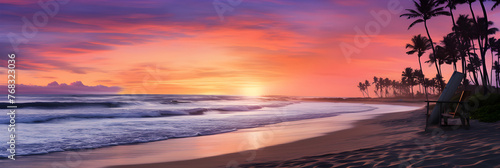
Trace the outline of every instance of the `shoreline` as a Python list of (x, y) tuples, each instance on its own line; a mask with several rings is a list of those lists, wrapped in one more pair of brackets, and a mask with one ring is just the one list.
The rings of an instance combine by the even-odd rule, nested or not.
[[(0, 164), (7, 163), (11, 167), (26, 167), (22, 165), (28, 165), (37, 164), (39, 168), (44, 166), (49, 167), (54, 164), (59, 164), (68, 165), (67, 160), (68, 157), (75, 160), (73, 164), (80, 165), (71, 167), (102, 167), (120, 164), (128, 164), (132, 165), (174, 161), (168, 158), (173, 157), (178, 158), (183, 155), (190, 156), (183, 159), (176, 160), (185, 160), (200, 159), (233, 153), (246, 153), (241, 151), (245, 150), (256, 151), (260, 154), (260, 150), (252, 150), (255, 149), (291, 143), (305, 139), (323, 136), (332, 132), (348, 129), (354, 125), (348, 122), (344, 123), (330, 124), (335, 117), (331, 117), (301, 120), (274, 124), (279, 126), (266, 126), (239, 130), (234, 132), (196, 137), (184, 138), (179, 138), (145, 143), (126, 145), (121, 145), (95, 149), (59, 152), (41, 155), (23, 156), (19, 156), (20, 158), (16, 163), (0, 162)], [(213, 151), (213, 149), (207, 149), (198, 153), (210, 153), (207, 155), (199, 155), (187, 152), (174, 146), (186, 146), (184, 142), (188, 141), (192, 144), (202, 145), (208, 143), (213, 145), (219, 143), (221, 139), (227, 138), (232, 139), (233, 146), (229, 146), (230, 150), (218, 149), (219, 153)], [(274, 140), (271, 136), (271, 143), (258, 145), (252, 144), (251, 145), (245, 144), (246, 149), (241, 149), (241, 143), (235, 145), (233, 141), (249, 141), (258, 137), (257, 141), (265, 140), (269, 133), (265, 133), (267, 131), (275, 135)], [(311, 129), (305, 129), (300, 131), (302, 123), (318, 129), (311, 131)], [(176, 151), (175, 153), (165, 154), (166, 149)], [(143, 155), (148, 155), (138, 163), (137, 161)], [(241, 139), (233, 139), (238, 136)], [(416, 104), (405, 104), (414, 106)], [(374, 116), (363, 116), (369, 118)], [(134, 163), (129, 160), (136, 160)], [(252, 134), (252, 138), (247, 136)], [(380, 116), (385, 114), (376, 114)], [(264, 134), (255, 134), (263, 132)], [(231, 144), (230, 140), (227, 144)], [(360, 117), (355, 115), (353, 117)], [(386, 111), (381, 112), (386, 113)], [(280, 130), (282, 128), (286, 129)]]
[[(286, 160), (309, 156), (334, 152), (341, 152), (380, 145), (399, 140), (406, 140), (417, 135), (412, 135), (407, 131), (423, 131), (425, 126), (421, 124), (421, 129), (410, 128), (412, 129), (403, 128), (396, 134), (389, 136), (381, 136), (381, 134), (388, 135), (392, 131), (376, 123), (383, 121), (386, 122), (403, 118), (419, 113), (425, 114), (423, 108), (424, 103), (418, 102), (403, 102), (401, 103), (383, 103), (386, 105), (397, 105), (416, 106), (421, 108), (415, 110), (405, 111), (401, 111), (379, 114), (374, 117), (355, 121), (349, 128), (345, 129), (327, 132), (322, 135), (296, 141), (269, 146), (255, 150), (251, 150), (201, 158), (197, 159), (184, 160), (180, 161), (170, 161), (141, 164), (125, 164), (106, 167), (109, 168), (121, 168), (144, 167), (150, 168), (163, 167), (193, 168), (239, 166), (246, 164), (282, 160)], [(382, 102), (378, 103), (352, 102), (348, 103), (382, 104)], [(329, 117), (321, 119), (328, 119)]]
[[(258, 167), (451, 167), (491, 167), (500, 168), (500, 122), (492, 123), (483, 123), (472, 119), (469, 131), (455, 126), (439, 128), (434, 128), (429, 132), (424, 132), (425, 122), (425, 109), (421, 109), (405, 112), (384, 114), (377, 117), (356, 122), (354, 127), (344, 130), (329, 133), (325, 135), (290, 143), (272, 146), (256, 150), (256, 154), (250, 160), (247, 153), (235, 153), (192, 160), (132, 165), (113, 166), (109, 168), (153, 168), (174, 167), (178, 168), (231, 167), (253, 168)], [(233, 161), (225, 164), (229, 160)]]

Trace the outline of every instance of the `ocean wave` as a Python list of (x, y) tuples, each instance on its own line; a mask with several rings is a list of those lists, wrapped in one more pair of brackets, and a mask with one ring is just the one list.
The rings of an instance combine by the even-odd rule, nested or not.
[[(236, 105), (219, 107), (211, 108), (193, 108), (189, 109), (167, 110), (142, 110), (141, 112), (137, 111), (121, 112), (88, 112), (82, 111), (79, 113), (56, 113), (26, 114), (22, 114), (21, 113), (22, 117), (17, 117), (16, 120), (17, 123), (42, 123), (49, 122), (57, 120), (74, 119), (97, 119), (120, 118), (140, 118), (163, 117), (177, 116), (188, 115), (202, 115), (208, 111), (238, 112), (257, 110), (267, 107), (282, 107), (293, 103), (288, 102), (286, 103), (277, 103), (265, 105)], [(65, 104), (66, 105), (70, 104), (75, 106), (79, 104), (68, 103), (40, 103), (35, 105), (41, 106), (40, 104), (46, 105), (47, 104), (53, 104), (50, 107), (56, 106), (61, 107), (61, 104)], [(9, 124), (8, 116), (6, 115), (4, 116), (0, 116), (0, 124)], [(97, 103), (87, 103), (84, 105), (95, 104)], [(33, 106), (27, 106), (30, 107), (35, 107)]]
[[(175, 138), (183, 138), (217, 134), (283, 122), (336, 116), (345, 113), (356, 113), (373, 110), (377, 107), (358, 104), (350, 104), (315, 102), (310, 102), (256, 101), (248, 101), (244, 101), (191, 103), (182, 105), (162, 105), (158, 101), (154, 102), (141, 103), (137, 105), (124, 106), (123, 108), (91, 108), (52, 110), (24, 109), (20, 110), (16, 119), (16, 123), (27, 123), (20, 124), (19, 137), (23, 137), (23, 141), (19, 141), (19, 146), (16, 150), (16, 155), (31, 155), (74, 150), (100, 148), (110, 146), (150, 142)], [(8, 115), (0, 115), (0, 122), (8, 120)], [(225, 115), (228, 113), (244, 113), (244, 115)], [(7, 144), (0, 146), (0, 150), (6, 150)], [(220, 111), (220, 113), (211, 113), (207, 111)], [(1, 160), (7, 154), (0, 154)], [(4, 138), (0, 137), (2, 141), (8, 141)], [(117, 118), (107, 120), (105, 118)]]
[(17, 103), (13, 104), (7, 103), (0, 103), (0, 109), (7, 109), (7, 106), (11, 106), (14, 105), (18, 107), (16, 108), (29, 108), (50, 109), (71, 108), (92, 107), (98, 107), (113, 108), (120, 107), (127, 104), (128, 103), (118, 102), (29, 102), (25, 103)]
[(158, 101), (163, 104), (187, 103), (201, 101), (210, 101), (229, 100), (227, 101), (236, 100), (243, 100), (247, 99), (246, 97), (238, 96), (226, 96), (206, 95), (201, 96), (199, 95), (182, 95), (184, 96), (176, 95), (169, 95), (171, 96), (160, 95), (154, 96), (150, 95), (146, 95), (143, 97), (134, 95), (134, 96), (129, 97), (124, 99), (125, 100), (134, 100), (147, 101), (151, 101), (153, 102)]
[[(137, 118), (160, 117), (172, 116), (187, 115), (193, 115), (203, 113), (206, 109), (190, 109), (185, 111), (181, 110), (154, 110), (146, 112), (138, 113), (91, 113), (61, 114), (28, 114), (21, 117), (17, 117), (16, 120), (17, 123), (41, 123), (50, 122), (55, 120), (74, 119), (95, 119), (118, 118)], [(0, 124), (8, 124), (10, 120), (4, 119), (0, 120)]]

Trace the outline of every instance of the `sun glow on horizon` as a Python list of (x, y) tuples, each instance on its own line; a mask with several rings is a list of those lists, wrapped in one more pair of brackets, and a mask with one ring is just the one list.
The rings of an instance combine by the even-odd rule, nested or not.
[(254, 86), (243, 87), (241, 90), (242, 95), (247, 96), (260, 96), (264, 95), (263, 89), (264, 91), (263, 87), (254, 85)]

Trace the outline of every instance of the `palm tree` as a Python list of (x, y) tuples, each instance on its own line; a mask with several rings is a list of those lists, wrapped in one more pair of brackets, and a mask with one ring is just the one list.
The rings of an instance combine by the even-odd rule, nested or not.
[(385, 78), (384, 80), (385, 92), (385, 96), (388, 97), (390, 84), (391, 84), (391, 80), (389, 78)]
[(370, 82), (367, 80), (366, 79), (364, 84), (365, 86), (365, 91), (368, 97), (370, 97), (369, 94), (368, 87), (371, 86)]
[[(476, 25), (475, 30), (479, 33), (479, 37), (477, 38), (481, 59), (481, 63), (483, 67), (483, 71), (484, 73), (481, 77), (484, 86), (487, 86), (489, 81), (488, 78), (486, 64), (485, 59), (488, 48), (487, 49), (488, 43), (488, 33), (486, 33), (490, 30), (488, 28), (490, 21), (488, 21), (488, 16), (485, 8), (484, 3), (485, 0), (479, 0), (483, 14), (483, 18), (478, 18), (477, 21), (472, 6), (472, 2), (476, 2), (476, 0), (467, 0), (472, 16), (473, 21)], [(498, 0), (493, 0), (496, 2), (493, 6), (492, 9), (496, 7), (499, 3)], [(484, 91), (484, 95), (485, 94), (489, 91), (485, 87)]]
[(384, 80), (381, 76), (378, 81), (379, 81), (379, 86), (380, 92), (379, 90), (380, 97), (383, 97), (384, 95), (383, 88), (384, 90)]
[(469, 62), (471, 62), (467, 65), (467, 69), (468, 71), (473, 73), (473, 77), (475, 85), (478, 86), (479, 84), (479, 80), (477, 78), (477, 72), (478, 70), (480, 74), (481, 69), (480, 71), (481, 62), (480, 59), (477, 54), (473, 54), (475, 53), (471, 54), (471, 57), (469, 57)]
[(497, 91), (498, 93), (499, 89), (498, 85), (500, 84), (500, 80), (499, 76), (500, 72), (500, 39), (498, 39), (496, 45), (498, 50), (497, 51), (497, 55), (496, 53), (497, 59), (497, 61), (495, 61), (493, 69), (495, 69), (496, 79), (496, 85), (494, 86), (497, 86)]
[(432, 80), (431, 80), (428, 78), (424, 78), (423, 85), (427, 88), (432, 86), (431, 83), (432, 85)]
[(414, 80), (415, 78), (413, 70), (411, 67), (407, 67), (402, 73), (402, 77), (404, 77), (411, 90), (411, 96), (414, 97), (413, 87), (415, 84), (415, 80)]
[(464, 49), (469, 50), (472, 45), (474, 37), (473, 33), (470, 32), (475, 32), (475, 30), (473, 30), (474, 25), (475, 25), (473, 21), (469, 17), (468, 15), (460, 15), (456, 22), (457, 27), (456, 25), (453, 29), (453, 30), (456, 36), (460, 38), (460, 41), (464, 44), (469, 45), (467, 46), (469, 47)]
[(446, 36), (445, 36), (441, 42), (442, 46), (443, 44), (444, 54), (444, 58), (443, 58), (447, 64), (453, 64), (453, 67), (454, 71), (457, 71), (456, 61), (457, 62), (460, 55), (459, 51), (457, 50), (458, 46), (459, 45), (454, 33), (451, 33)]
[[(484, 41), (483, 48), (484, 51), (481, 52), (481, 56), (482, 60), (484, 75), (484, 79), (487, 83), (489, 82), (488, 77), (485, 59), (488, 48), (487, 46), (488, 46), (489, 41), (488, 36), (490, 31), (489, 26), (490, 20), (489, 22), (487, 12), (485, 8), (484, 3), (485, 0), (479, 0), (483, 13), (483, 15), (484, 23), (488, 23), (483, 25), (482, 30), (488, 33), (483, 34), (484, 36), (482, 40)], [(493, 29), (496, 29), (492, 34), (499, 30), (495, 28)], [(485, 90), (485, 95), (486, 93), (486, 88)], [(493, 24), (492, 21), (491, 24)]]
[(452, 20), (453, 26), (454, 27), (456, 26), (454, 17), (453, 12), (453, 10), (456, 10), (456, 5), (465, 3), (468, 1), (466, 0), (438, 0), (438, 3), (441, 4), (446, 4), (445, 7), (447, 7), (449, 10), (450, 15)]
[[(459, 42), (460, 42), (459, 47), (460, 55), (462, 62), (462, 73), (467, 74), (467, 67), (466, 69), (467, 64), (466, 57), (470, 57), (471, 53), (470, 52), (472, 46), (471, 43), (473, 43), (471, 34), (473, 25), (473, 21), (467, 17), (469, 16), (467, 15), (460, 15), (458, 19), (457, 20), (456, 25), (457, 26), (453, 27), (453, 32), (454, 30), (456, 36), (460, 39)], [(464, 79), (464, 85), (467, 80), (467, 76)]]
[(499, 61), (495, 61), (493, 67), (491, 68), (495, 70), (496, 82), (495, 86), (497, 87), (497, 92), (498, 92), (500, 81), (500, 66)]
[(398, 95), (397, 89), (398, 91), (398, 89), (396, 80), (392, 80), (390, 83), (390, 84), (393, 89), (393, 93), (394, 97), (397, 97)]
[[(498, 39), (495, 39), (495, 37), (491, 37), (490, 39), (489, 37), (489, 46), (491, 53), (491, 62), (493, 66), (494, 64), (494, 52), (499, 53), (499, 43), (500, 43)], [(493, 72), (494, 68), (492, 68), (490, 72), (490, 82), (493, 86)]]
[(429, 60), (425, 61), (425, 63), (427, 63), (434, 64), (438, 70), (438, 73), (440, 76), (441, 72), (441, 65), (445, 63), (446, 55), (446, 49), (444, 47), (437, 45), (435, 54), (433, 53), (429, 54)]
[[(416, 53), (417, 53), (419, 63), (420, 71), (423, 75), (423, 69), (421, 63), (421, 56), (424, 54), (426, 50), (431, 49), (431, 45), (429, 39), (426, 37), (422, 37), (420, 33), (419, 35), (413, 37), (411, 41), (412, 41), (412, 44), (408, 44), (407, 43), (406, 48), (410, 48), (412, 50), (405, 52), (410, 55)], [(424, 89), (426, 96), (426, 100), (428, 100), (427, 86), (426, 88), (424, 85)], [(424, 79), (419, 79), (420, 81)]]
[(411, 39), (412, 43), (413, 44), (407, 44), (406, 46), (407, 50), (409, 48), (412, 50), (405, 52), (409, 55), (413, 55), (411, 54), (417, 53), (420, 68), (422, 71), (421, 61), (421, 57), (425, 52), (427, 50), (431, 49), (431, 45), (429, 39), (426, 37), (422, 37), (421, 34), (415, 36)]
[(432, 79), (426, 78), (427, 82), (426, 82), (428, 86), (428, 87), (433, 88), (432, 90), (435, 95), (436, 92), (436, 87), (435, 89), (436, 84), (436, 80), (437, 79), (433, 78)]
[(435, 78), (432, 79), (435, 80), (435, 87), (439, 90), (437, 91), (441, 92), (445, 89), (443, 89), (445, 85), (445, 81), (444, 81), (442, 76), (438, 74), (437, 73)]
[[(488, 35), (493, 34), (494, 34), (499, 30), (496, 28), (491, 28), (489, 27), (493, 25), (493, 22), (489, 21), (485, 18), (484, 17), (482, 18), (478, 18), (477, 20), (477, 24), (475, 24), (477, 31), (478, 40), (479, 44), (481, 57), (481, 61), (483, 72), (482, 79), (484, 87), (485, 86), (487, 86), (489, 82), (488, 77), (486, 62), (486, 58), (485, 58), (487, 50), (488, 50)], [(484, 44), (480, 43), (484, 41)]]
[(421, 89), (423, 85), (424, 79), (425, 77), (422, 71), (417, 69), (415, 70), (414, 71), (414, 77), (417, 79), (415, 83), (417, 85), (419, 85), (419, 90), (422, 91)]
[[(475, 30), (477, 34), (478, 33), (482, 31), (484, 32), (486, 30), (483, 28), (480, 27), (482, 26), (476, 26), (478, 25), (482, 25), (477, 23), (479, 23), (479, 20), (476, 20), (476, 19), (472, 5), (473, 2), (476, 2), (476, 0), (467, 0), (468, 5), (469, 3), (469, 8), (471, 12), (472, 16), (472, 20), (475, 26)], [(486, 44), (487, 42), (487, 41), (482, 39), (480, 34), (477, 39), (481, 57), (484, 61), (484, 55), (486, 52), (483, 45), (483, 41), (485, 41)], [(483, 0), (480, 0), (481, 6), (483, 10), (483, 13), (484, 17), (487, 17), (484, 7)], [(486, 82), (485, 76), (481, 75), (481, 78), (484, 86), (488, 85), (487, 84), (487, 80)], [(487, 22), (487, 18), (483, 19)], [(487, 92), (486, 88), (485, 90), (485, 94)], [(486, 38), (487, 40), (487, 36), (486, 34)], [(484, 69), (483, 70), (484, 72)], [(487, 76), (486, 77), (487, 79)]]
[(373, 83), (371, 84), (375, 84), (375, 86), (374, 93), (378, 96), (376, 97), (380, 97), (378, 93), (379, 87), (380, 87), (378, 79), (375, 75), (373, 78)]
[[(439, 4), (446, 4), (445, 7), (446, 7), (450, 10), (449, 11), (452, 21), (453, 26), (452, 28), (454, 31), (457, 26), (455, 22), (453, 11), (454, 10), (456, 10), (456, 5), (465, 3), (468, 1), (466, 0), (438, 0)], [(458, 35), (454, 35), (455, 39), (458, 44), (460, 56), (462, 61), (462, 71), (463, 73), (465, 69), (465, 65), (463, 61), (465, 61), (465, 57), (466, 53), (460, 48), (464, 48), (463, 44), (462, 44), (461, 40)], [(455, 70), (456, 72), (456, 61), (454, 65)]]
[(363, 95), (364, 98), (365, 96), (365, 85), (361, 82), (360, 81), (357, 87), (359, 88)]
[[(443, 7), (439, 7), (438, 1), (434, 0), (419, 0), (420, 4), (413, 0), (416, 9), (405, 9), (410, 13), (406, 13), (399, 16), (402, 17), (406, 15), (407, 19), (418, 18), (418, 19), (411, 23), (408, 28), (409, 29), (415, 25), (415, 24), (423, 22), (426, 30), (427, 35), (431, 44), (431, 48), (435, 54), (435, 50), (434, 45), (427, 26), (427, 20), (440, 15), (445, 15), (449, 16), (451, 14), (450, 13), (446, 11), (445, 12)], [(437, 71), (439, 75), (440, 73), (439, 69), (438, 68)]]

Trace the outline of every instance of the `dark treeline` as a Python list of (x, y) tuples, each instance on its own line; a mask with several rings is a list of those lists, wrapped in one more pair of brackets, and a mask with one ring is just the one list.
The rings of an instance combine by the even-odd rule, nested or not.
[[(418, 57), (419, 69), (406, 68), (402, 73), (402, 77), (400, 81), (386, 79), (375, 76), (372, 82), (367, 80), (358, 84), (363, 95), (369, 97), (370, 86), (374, 86), (372, 89), (377, 97), (402, 96), (427, 96), (431, 94), (435, 95), (440, 93), (445, 85), (442, 75), (443, 64), (449, 65), (454, 71), (458, 71), (467, 75), (463, 82), (464, 86), (473, 85), (483, 88), (484, 94), (495, 91), (491, 87), (499, 87), (500, 75), (500, 40), (492, 37), (498, 30), (488, 18), (488, 12), (495, 9), (500, 3), (500, 0), (414, 0), (414, 9), (406, 9), (407, 13), (400, 15), (405, 18), (415, 20), (409, 25), (408, 30), (418, 24), (422, 23), (425, 29), (426, 37), (420, 34), (412, 37), (411, 42), (406, 45), (408, 55), (415, 55)], [(448, 16), (452, 25), (451, 32), (445, 36), (437, 43), (432, 39), (428, 26), (427, 21), (435, 17)], [(436, 76), (432, 78), (428, 78), (422, 70), (422, 65), (421, 58), (429, 49), (430, 51), (425, 62), (436, 69)], [(457, 5), (466, 5), (470, 9), (470, 13), (454, 15)], [(481, 11), (473, 11), (473, 4), (479, 4), (481, 7)], [(493, 1), (492, 6), (487, 8), (485, 4), (486, 1)], [(491, 63), (486, 63), (486, 57), (489, 53), (491, 57)], [(415, 93), (413, 88), (418, 86), (418, 91)]]
[[(413, 70), (410, 66), (402, 72), (402, 77), (400, 81), (395, 80), (391, 80), (388, 78), (378, 77), (374, 76), (372, 81), (366, 80), (363, 82), (359, 82), (358, 87), (364, 96), (370, 97), (369, 92), (370, 89), (374, 92), (376, 97), (421, 97), (426, 96), (425, 92), (427, 89), (427, 93), (432, 95), (436, 95), (441, 92), (442, 86), (446, 83), (438, 76), (431, 79), (424, 77), (422, 71), (418, 70)], [(373, 86), (371, 89), (369, 86)]]

